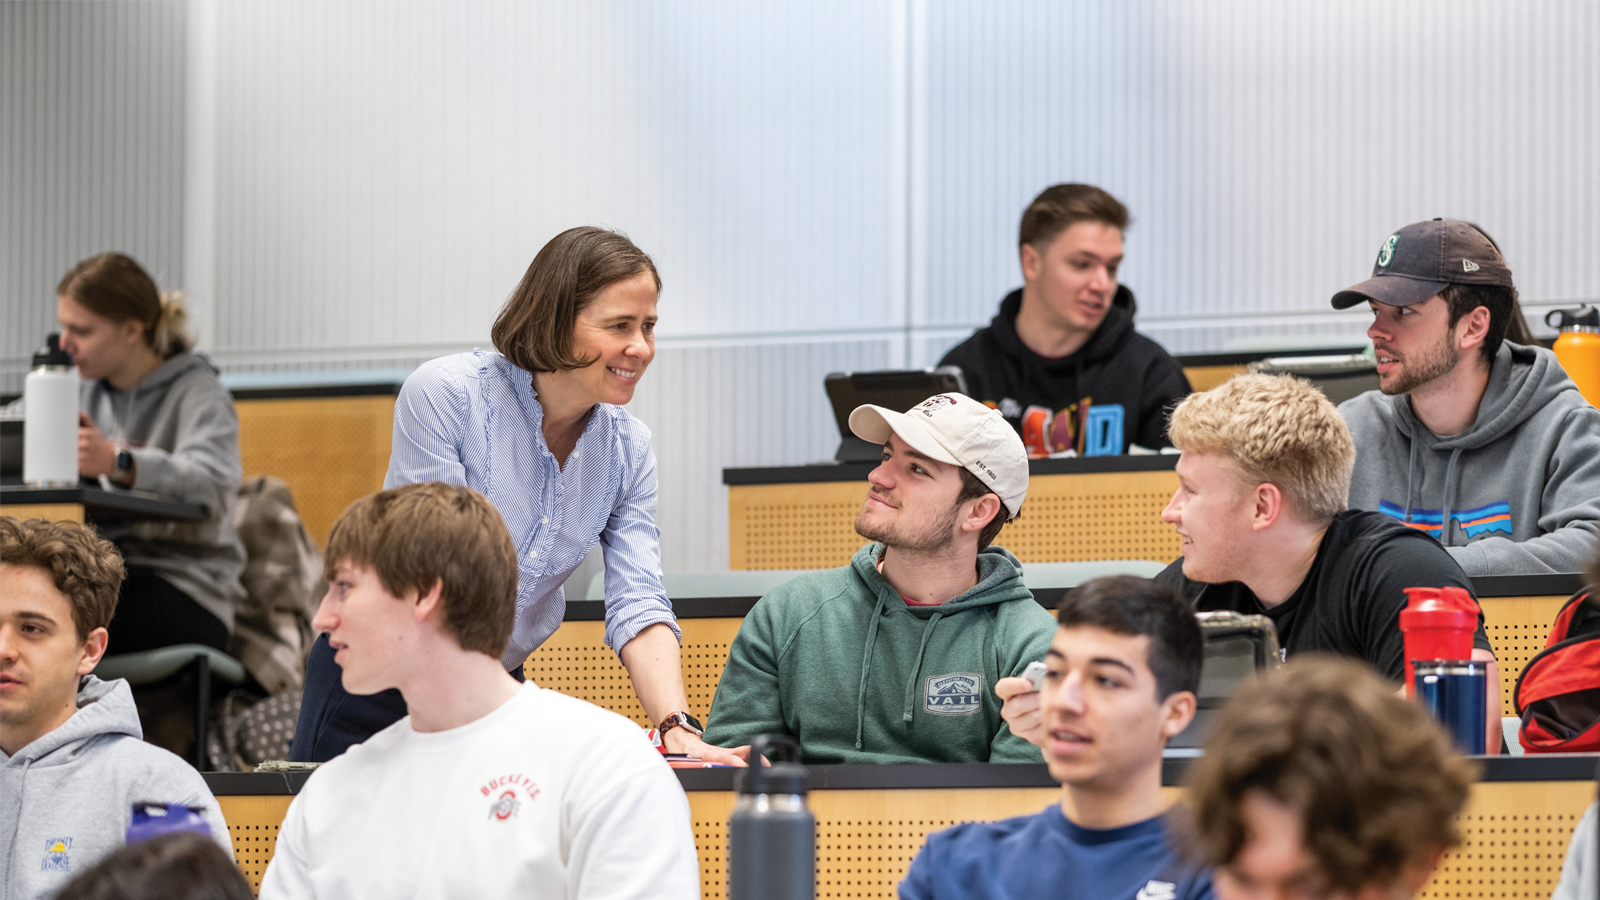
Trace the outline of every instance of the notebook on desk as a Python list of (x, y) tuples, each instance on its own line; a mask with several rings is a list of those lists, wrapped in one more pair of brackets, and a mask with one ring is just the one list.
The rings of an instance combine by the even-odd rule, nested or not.
[(854, 373), (836, 372), (825, 376), (824, 384), (842, 439), (835, 456), (836, 462), (876, 462), (881, 456), (881, 447), (858, 438), (851, 432), (848, 422), (851, 412), (862, 404), (872, 404), (903, 413), (932, 395), (945, 392), (966, 393), (964, 378), (958, 366), (944, 366), (933, 369), (887, 370)]

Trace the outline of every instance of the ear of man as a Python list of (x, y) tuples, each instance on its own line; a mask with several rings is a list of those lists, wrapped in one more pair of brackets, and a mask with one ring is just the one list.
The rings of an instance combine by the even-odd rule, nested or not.
[(997, 495), (993, 493), (988, 493), (978, 498), (967, 501), (970, 505), (966, 513), (961, 519), (960, 527), (963, 532), (980, 532), (997, 516), (1004, 515), (1001, 502)]
[(444, 612), (442, 604), (442, 579), (437, 579), (427, 592), (409, 591), (405, 600), (411, 604), (414, 621), (420, 623), (431, 620), (435, 626), (442, 626), (444, 622)]
[(1253, 508), (1251, 530), (1259, 531), (1270, 527), (1286, 514), (1285, 498), (1278, 486), (1269, 482), (1263, 482), (1255, 487), (1252, 493)]
[(1192, 691), (1175, 691), (1161, 702), (1161, 736), (1168, 741), (1183, 731), (1193, 719), (1197, 709), (1197, 697)]
[(92, 629), (80, 649), (80, 655), (76, 670), (78, 675), (86, 675), (92, 673), (107, 650), (109, 639), (108, 630), (104, 627)]
[(1458, 321), (1452, 330), (1456, 345), (1460, 351), (1476, 350), (1487, 340), (1491, 317), (1489, 310), (1482, 305), (1471, 310)]
[(1023, 244), (1020, 248), (1020, 264), (1024, 280), (1030, 282), (1038, 280), (1042, 272), (1043, 266), (1043, 259), (1040, 251), (1031, 244)]

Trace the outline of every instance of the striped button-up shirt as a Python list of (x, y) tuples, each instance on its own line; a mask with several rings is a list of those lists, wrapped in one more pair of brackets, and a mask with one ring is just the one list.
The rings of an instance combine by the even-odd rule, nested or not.
[(435, 480), (468, 486), (484, 494), (496, 506), (510, 532), (519, 557), (519, 582), (515, 628), (502, 662), (513, 669), (560, 626), (565, 611), (563, 583), (598, 540), (605, 543), (606, 643), (618, 650), (642, 630), (660, 621), (680, 635), (661, 583), (659, 533), (656, 523), (657, 471), (648, 428), (615, 405), (597, 404), (564, 469), (547, 448), (541, 430), (543, 411), (536, 398), (531, 375), (497, 353), (477, 350), (426, 362), (408, 377), (396, 402), (392, 451), (384, 488)]

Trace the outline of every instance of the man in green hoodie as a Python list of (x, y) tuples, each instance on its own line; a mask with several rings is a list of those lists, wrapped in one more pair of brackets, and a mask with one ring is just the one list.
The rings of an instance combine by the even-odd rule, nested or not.
[(747, 745), (757, 733), (788, 734), (797, 737), (808, 763), (1040, 762), (1040, 750), (1009, 732), (992, 691), (997, 679), (1016, 675), (1047, 652), (1056, 624), (1022, 583), (1020, 563), (1007, 550), (989, 545), (1004, 524), (1019, 513), (1028, 485), (1028, 459), (1020, 439), (999, 413), (959, 393), (936, 395), (903, 414), (867, 404), (853, 411), (849, 423), (856, 436), (883, 445), (883, 463), (870, 474), (868, 494), (854, 526), (868, 540), (847, 566), (794, 579), (763, 597), (745, 618), (718, 686), (704, 739), (719, 746)]

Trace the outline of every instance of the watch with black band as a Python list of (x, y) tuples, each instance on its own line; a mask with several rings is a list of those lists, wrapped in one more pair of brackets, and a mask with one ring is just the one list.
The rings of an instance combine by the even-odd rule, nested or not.
[(115, 471), (112, 479), (122, 484), (131, 484), (131, 478), (134, 460), (130, 451), (124, 448), (117, 453), (115, 464)]
[(663, 738), (670, 729), (680, 727), (698, 737), (704, 734), (704, 729), (701, 722), (687, 712), (679, 711), (670, 714), (657, 725), (657, 735)]

